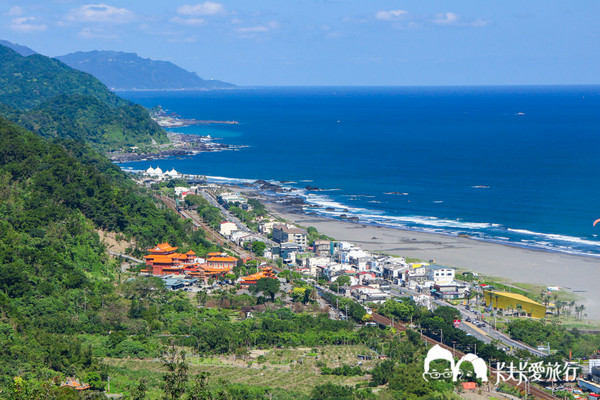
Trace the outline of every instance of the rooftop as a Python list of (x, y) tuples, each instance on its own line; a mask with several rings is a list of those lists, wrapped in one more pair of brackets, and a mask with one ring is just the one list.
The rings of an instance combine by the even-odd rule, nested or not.
[(526, 303), (542, 306), (541, 304), (520, 294), (506, 292), (500, 291), (484, 291), (484, 294), (488, 293), (492, 295), (498, 295), (504, 297), (511, 298), (511, 299), (520, 301)]

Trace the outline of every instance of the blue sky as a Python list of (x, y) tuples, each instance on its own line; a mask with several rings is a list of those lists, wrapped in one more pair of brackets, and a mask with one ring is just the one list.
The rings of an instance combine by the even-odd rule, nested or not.
[(220, 79), (242, 85), (435, 85), (542, 84), (600, 84), (600, 0), (554, 1), (550, 0), (444, 1), (430, 0), (408, 1), (380, 0), (246, 0), (233, 1), (131, 0), (89, 2), (72, 0), (0, 0), (0, 38), (28, 46), (45, 55), (55, 56), (77, 51), (110, 50), (134, 52), (144, 57), (171, 61), (206, 78)]

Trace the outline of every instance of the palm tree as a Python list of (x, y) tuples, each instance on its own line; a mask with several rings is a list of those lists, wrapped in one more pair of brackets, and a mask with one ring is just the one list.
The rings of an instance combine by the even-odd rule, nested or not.
[(518, 317), (520, 317), (521, 316), (522, 306), (519, 302), (517, 305), (516, 303), (516, 308), (518, 312)]
[(561, 310), (564, 308), (567, 303), (564, 301), (563, 301), (560, 300), (555, 302), (555, 306), (557, 311), (557, 315), (560, 316)]
[(576, 306), (575, 309), (578, 314), (578, 316), (581, 320), (583, 317), (583, 311), (585, 310), (585, 306), (582, 304), (583, 305)]
[(542, 302), (544, 303), (545, 307), (549, 307), (548, 306), (550, 302), (550, 296), (549, 296), (545, 294), (545, 295), (542, 296)]
[(569, 302), (569, 307), (571, 311), (575, 311), (575, 308), (576, 304), (574, 300)]

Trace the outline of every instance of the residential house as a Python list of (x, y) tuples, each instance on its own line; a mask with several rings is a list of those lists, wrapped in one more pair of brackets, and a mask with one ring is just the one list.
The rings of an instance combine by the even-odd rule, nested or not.
[(314, 242), (313, 246), (313, 250), (316, 255), (321, 256), (330, 256), (331, 254), (331, 242), (326, 240), (319, 240)]
[(433, 281), (436, 284), (449, 284), (454, 281), (455, 275), (455, 269), (450, 267), (438, 265), (439, 264), (433, 264), (425, 266), (427, 280)]
[(307, 247), (307, 232), (302, 229), (292, 226), (285, 224), (277, 224), (273, 226), (273, 240), (278, 243), (295, 243), (303, 247)]
[(413, 263), (415, 264), (410, 264), (409, 268), (405, 271), (404, 281), (408, 282), (409, 286), (415, 286), (416, 284), (424, 282), (428, 279), (426, 268), (424, 267), (429, 264), (415, 263)]
[(260, 222), (258, 225), (258, 229), (260, 233), (264, 235), (271, 234), (273, 230), (274, 225), (279, 224), (278, 222), (274, 221), (263, 221), (265, 222)]

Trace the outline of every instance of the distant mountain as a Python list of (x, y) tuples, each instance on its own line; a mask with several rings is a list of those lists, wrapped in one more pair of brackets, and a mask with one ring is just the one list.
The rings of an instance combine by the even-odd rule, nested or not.
[(25, 57), (29, 56), (30, 55), (37, 54), (37, 52), (27, 47), (4, 40), (0, 40), (0, 45), (7, 47), (15, 51), (21, 55)]
[(206, 80), (199, 77), (196, 73), (190, 72), (170, 62), (143, 58), (134, 53), (130, 53), (111, 51), (93, 51), (89, 52), (76, 52), (55, 58), (76, 69), (90, 73), (96, 77), (112, 90), (182, 90), (222, 89), (235, 87), (235, 85), (217, 80)]
[(44, 137), (58, 137), (69, 138), (88, 143), (98, 150), (110, 150), (143, 145), (150, 146), (154, 143), (164, 143), (168, 141), (165, 131), (152, 120), (147, 110), (141, 106), (120, 98), (90, 74), (76, 70), (55, 59), (37, 54), (24, 57), (13, 50), (0, 45), (0, 115)]
[(0, 46), (0, 103), (19, 109), (30, 109), (38, 106), (50, 99), (59, 95), (66, 95), (79, 94), (93, 97), (114, 107), (128, 104), (129, 102), (117, 96), (97, 79), (91, 75), (72, 68), (57, 60), (36, 53), (25, 58), (17, 52), (5, 46)]

